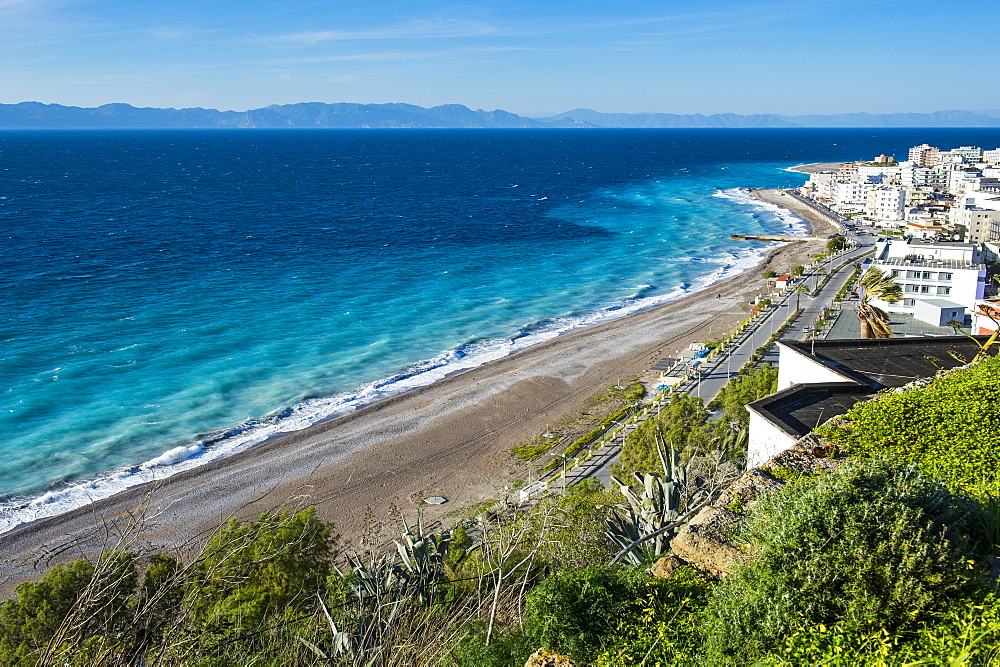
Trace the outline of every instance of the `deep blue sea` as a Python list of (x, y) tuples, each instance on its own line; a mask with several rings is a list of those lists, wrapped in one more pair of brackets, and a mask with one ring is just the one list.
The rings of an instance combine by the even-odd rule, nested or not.
[(0, 502), (0, 530), (253, 445), (277, 431), (293, 430), (579, 327), (675, 298), (752, 266), (762, 246), (728, 239), (731, 233), (802, 231), (801, 220), (753, 201), (736, 188), (795, 186), (806, 178), (786, 168), (806, 162), (871, 158), (880, 153), (903, 155), (912, 144), (1000, 146), (998, 130), (476, 130), (228, 131), (0, 132)]

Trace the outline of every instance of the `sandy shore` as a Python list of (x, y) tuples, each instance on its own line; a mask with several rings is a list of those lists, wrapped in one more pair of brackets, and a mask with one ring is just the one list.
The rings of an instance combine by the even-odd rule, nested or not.
[[(427, 522), (445, 521), (449, 511), (504, 494), (505, 485), (528, 476), (529, 467), (510, 458), (509, 448), (524, 443), (554, 424), (581, 414), (588, 400), (619, 380), (641, 376), (655, 362), (692, 342), (722, 335), (749, 314), (748, 301), (764, 287), (763, 270), (787, 271), (824, 246), (821, 242), (787, 244), (772, 252), (750, 271), (683, 299), (614, 321), (569, 333), (524, 351), (372, 405), (340, 419), (317, 425), (152, 485), (138, 487), (74, 511), (18, 528), (0, 537), (0, 588), (47, 571), (52, 565), (115, 547), (120, 535), (127, 534), (128, 547), (141, 552), (162, 551), (185, 554), (197, 549), (221, 522), (231, 517), (247, 518), (277, 507), (296, 508), (313, 504), (322, 518), (335, 524), (346, 545), (358, 545), (366, 533), (376, 542), (392, 537), (401, 512), (411, 517), (421, 507)], [(753, 191), (756, 197), (792, 208), (812, 223), (817, 236), (831, 233), (825, 220), (780, 191)], [(423, 497), (441, 495), (450, 501), (441, 507), (425, 506)]]
[(832, 162), (830, 163), (813, 163), (795, 166), (791, 168), (791, 170), (809, 174), (816, 173), (832, 172), (839, 170), (844, 163), (840, 162)]

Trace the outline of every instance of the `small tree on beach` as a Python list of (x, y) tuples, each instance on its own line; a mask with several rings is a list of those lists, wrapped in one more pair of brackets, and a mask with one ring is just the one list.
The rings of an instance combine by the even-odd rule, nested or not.
[(797, 265), (791, 270), (791, 275), (795, 277), (801, 277), (805, 272), (805, 266), (801, 265)]
[(870, 267), (861, 277), (859, 281), (860, 291), (859, 300), (856, 310), (861, 327), (861, 337), (866, 339), (875, 338), (887, 338), (891, 336), (892, 332), (888, 322), (888, 315), (882, 310), (871, 303), (871, 299), (878, 299), (890, 303), (898, 302), (902, 297), (902, 287), (876, 267)]

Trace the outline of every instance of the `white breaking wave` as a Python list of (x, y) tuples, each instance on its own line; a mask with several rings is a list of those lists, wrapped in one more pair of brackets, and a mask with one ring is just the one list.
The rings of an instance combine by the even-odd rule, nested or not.
[[(663, 294), (641, 296), (652, 286), (639, 284), (635, 297), (580, 316), (554, 318), (542, 322), (509, 339), (488, 339), (473, 341), (412, 366), (401, 373), (365, 384), (354, 390), (327, 397), (307, 399), (274, 415), (242, 423), (226, 431), (193, 444), (174, 447), (142, 464), (116, 470), (89, 481), (69, 484), (35, 498), (10, 501), (0, 506), (0, 534), (9, 531), (20, 525), (60, 514), (114, 495), (126, 489), (165, 478), (243, 451), (272, 438), (304, 429), (317, 423), (339, 417), (382, 399), (431, 384), (449, 375), (474, 368), (552, 339), (567, 332), (617, 319), (676, 300), (752, 268), (775, 243), (713, 258), (705, 258), (701, 263), (720, 265), (711, 273)], [(673, 261), (696, 261), (702, 258), (685, 257)], [(737, 195), (719, 195), (742, 201)]]
[(752, 196), (748, 191), (738, 188), (717, 191), (711, 196), (727, 199), (739, 204), (745, 205), (755, 210), (766, 212), (776, 218), (783, 225), (785, 234), (794, 235), (809, 235), (812, 231), (807, 221), (797, 214), (785, 208), (769, 202), (762, 201)]

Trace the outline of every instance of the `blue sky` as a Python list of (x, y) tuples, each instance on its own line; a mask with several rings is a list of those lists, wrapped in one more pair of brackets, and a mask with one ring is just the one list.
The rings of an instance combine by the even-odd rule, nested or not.
[(31, 101), (87, 106), (119, 101), (139, 106), (236, 109), (309, 101), (374, 103), (403, 102), (426, 106), (453, 103), (525, 114), (554, 113), (582, 107), (609, 112), (722, 113), (830, 113), (1000, 109), (1000, 85), (992, 74), (1000, 15), (1000, 0), (968, 0), (957, 6), (941, 0), (676, 0), (617, 2), (566, 0), (442, 2), (438, 1), (186, 0), (0, 0), (0, 103)]

